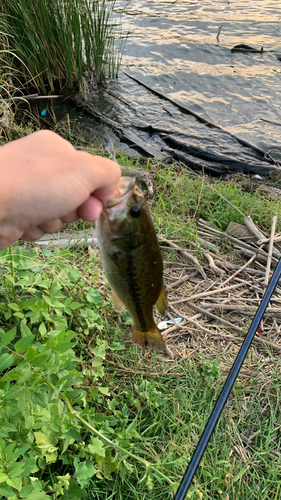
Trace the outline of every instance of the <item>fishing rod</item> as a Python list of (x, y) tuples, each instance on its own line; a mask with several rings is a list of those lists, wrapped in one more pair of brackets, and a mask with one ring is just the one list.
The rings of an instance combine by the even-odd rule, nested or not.
[(281, 259), (280, 259), (273, 275), (264, 295), (247, 334), (237, 356), (210, 417), (207, 423), (187, 469), (178, 489), (174, 500), (184, 500), (190, 485), (207, 446), (211, 436), (218, 421), (236, 379), (249, 349), (257, 329), (264, 314), (265, 310), (277, 284), (281, 274)]

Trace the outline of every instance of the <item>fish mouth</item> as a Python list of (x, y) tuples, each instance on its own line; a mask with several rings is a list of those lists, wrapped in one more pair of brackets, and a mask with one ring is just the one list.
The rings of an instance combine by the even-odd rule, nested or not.
[(133, 177), (121, 177), (120, 180), (119, 185), (117, 188), (115, 197), (107, 200), (104, 204), (105, 208), (112, 208), (123, 203), (129, 199), (131, 195), (136, 183), (136, 179)]

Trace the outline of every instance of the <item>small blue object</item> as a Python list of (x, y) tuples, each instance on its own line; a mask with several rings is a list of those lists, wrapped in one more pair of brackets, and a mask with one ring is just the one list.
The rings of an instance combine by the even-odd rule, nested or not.
[(47, 112), (47, 109), (45, 109), (41, 112), (41, 116), (46, 116)]

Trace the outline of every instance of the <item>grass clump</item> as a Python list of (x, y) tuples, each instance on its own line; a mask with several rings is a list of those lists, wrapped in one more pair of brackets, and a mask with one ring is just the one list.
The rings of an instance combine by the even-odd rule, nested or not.
[(80, 86), (86, 70), (89, 76), (94, 69), (97, 84), (101, 82), (107, 73), (109, 77), (117, 77), (123, 45), (120, 41), (121, 29), (120, 20), (113, 21), (114, 0), (32, 0), (27, 2), (23, 0), (2, 0), (0, 8), (0, 30), (2, 34), (0, 41), (0, 49), (3, 49), (3, 39), (8, 48), (12, 65), (20, 69), (23, 81), (27, 87), (35, 86), (44, 94), (48, 92), (61, 91), (66, 87), (72, 89)]

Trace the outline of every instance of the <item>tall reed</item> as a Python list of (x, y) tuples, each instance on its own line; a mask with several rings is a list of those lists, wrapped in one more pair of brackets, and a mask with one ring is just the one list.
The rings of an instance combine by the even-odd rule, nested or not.
[[(98, 84), (107, 75), (114, 78), (117, 74), (123, 44), (118, 43), (122, 37), (120, 18), (114, 20), (114, 12), (115, 0), (1, 0), (0, 9), (0, 31), (8, 42), (12, 63), (21, 70), (26, 85), (34, 85), (43, 92), (61, 90), (66, 87), (72, 89), (80, 84), (85, 72), (89, 75), (94, 71)], [(2, 46), (0, 36), (0, 51)]]

